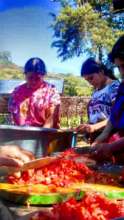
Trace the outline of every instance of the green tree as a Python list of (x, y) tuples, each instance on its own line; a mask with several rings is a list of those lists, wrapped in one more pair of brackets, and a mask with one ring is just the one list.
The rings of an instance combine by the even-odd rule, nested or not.
[(109, 51), (117, 38), (123, 33), (123, 28), (124, 20), (122, 17), (121, 22), (119, 17), (113, 16), (112, 12), (112, 0), (73, 0), (67, 1), (69, 0), (54, 0), (59, 2), (61, 6), (58, 15), (51, 14), (53, 18), (53, 22), (52, 22), (51, 26), (54, 32), (53, 39), (52, 47), (56, 47), (57, 49), (58, 56), (65, 60), (74, 56), (79, 56), (84, 53), (90, 54), (91, 55), (96, 56), (101, 60), (105, 59), (104, 55)]
[(8, 64), (12, 63), (11, 53), (8, 51), (0, 51), (0, 64)]
[(90, 96), (92, 91), (92, 87), (90, 86), (89, 85), (85, 80), (81, 79), (81, 77), (77, 77), (70, 74), (68, 74), (64, 79), (64, 93), (65, 95), (74, 96)]

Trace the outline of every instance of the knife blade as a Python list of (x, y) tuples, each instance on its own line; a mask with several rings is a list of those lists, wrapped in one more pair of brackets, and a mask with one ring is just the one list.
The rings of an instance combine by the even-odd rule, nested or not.
[(58, 157), (57, 156), (51, 157), (47, 156), (45, 157), (36, 159), (29, 162), (25, 163), (24, 164), (20, 169), (22, 171), (29, 169), (32, 169), (46, 166), (47, 165), (48, 165), (54, 161), (58, 159)]
[(82, 146), (84, 147), (74, 147), (74, 151), (79, 154), (89, 154), (93, 152), (94, 150), (94, 148), (90, 146), (91, 147), (87, 146)]
[(58, 157), (56, 156), (52, 157), (46, 156), (48, 157), (44, 157), (33, 160), (29, 162), (24, 163), (23, 166), (22, 166), (18, 168), (13, 167), (1, 166), (0, 169), (0, 176), (5, 176), (13, 173), (25, 171), (29, 169), (34, 169), (46, 166), (47, 165), (48, 165), (54, 161), (58, 160)]

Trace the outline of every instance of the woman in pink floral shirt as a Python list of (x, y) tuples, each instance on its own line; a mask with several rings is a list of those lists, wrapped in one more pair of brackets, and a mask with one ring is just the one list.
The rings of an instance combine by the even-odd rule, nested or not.
[(15, 89), (12, 94), (9, 103), (9, 112), (11, 113), (11, 117), (12, 123), (16, 125), (29, 126), (36, 126), (50, 128), (58, 128), (59, 126), (59, 116), (60, 102), (60, 98), (59, 94), (56, 89), (55, 86), (44, 81), (44, 77), (46, 74), (46, 68), (44, 62), (39, 58), (30, 58), (26, 63), (24, 68), (24, 72), (26, 80), (26, 83), (25, 83), (21, 85), (16, 88)]

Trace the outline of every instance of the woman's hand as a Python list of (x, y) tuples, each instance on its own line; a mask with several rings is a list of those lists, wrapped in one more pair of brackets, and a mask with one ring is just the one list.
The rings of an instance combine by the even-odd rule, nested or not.
[(94, 147), (101, 144), (102, 142), (101, 141), (96, 139), (97, 140), (93, 140), (95, 141), (90, 145), (93, 147)]
[(101, 143), (103, 144), (99, 144), (93, 147), (93, 151), (91, 153), (93, 158), (100, 162), (100, 161), (109, 160), (112, 158), (112, 153), (111, 144), (105, 143)]
[(92, 133), (96, 131), (95, 125), (89, 124), (82, 124), (78, 126), (75, 130), (75, 131), (79, 132), (83, 132)]
[(0, 146), (0, 166), (8, 166), (8, 167), (10, 166), (19, 167), (23, 165), (24, 163), (29, 161), (33, 159), (34, 159), (34, 157), (32, 153), (21, 148), (21, 147), (14, 145), (8, 145), (6, 146)]

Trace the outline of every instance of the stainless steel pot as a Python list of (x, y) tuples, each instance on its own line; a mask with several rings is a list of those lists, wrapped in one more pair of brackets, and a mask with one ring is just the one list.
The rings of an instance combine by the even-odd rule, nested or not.
[(23, 126), (5, 125), (0, 125), (0, 145), (8, 145), (16, 144), (24, 148), (25, 149), (32, 151), (36, 156), (37, 157), (48, 155), (49, 155), (54, 152), (63, 151), (68, 148), (73, 147), (75, 146), (76, 142), (76, 133), (68, 130), (49, 129), (45, 128)]

